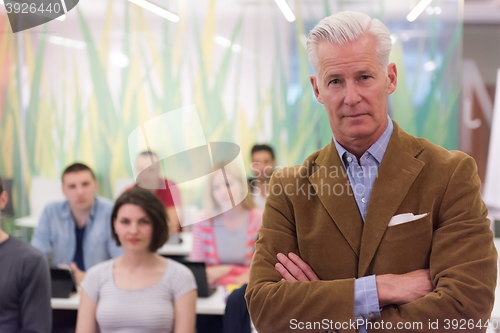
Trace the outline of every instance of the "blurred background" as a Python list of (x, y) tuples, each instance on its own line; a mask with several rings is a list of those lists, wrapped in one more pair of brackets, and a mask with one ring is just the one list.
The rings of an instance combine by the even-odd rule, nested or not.
[[(250, 164), (250, 148), (255, 143), (270, 143), (277, 153), (277, 165), (281, 167), (301, 163), (308, 155), (328, 144), (332, 136), (324, 108), (315, 100), (309, 81), (312, 69), (307, 59), (305, 44), (307, 34), (320, 19), (338, 11), (357, 10), (381, 20), (390, 28), (393, 45), (391, 60), (398, 66), (398, 89), (390, 98), (390, 115), (408, 132), (450, 149), (461, 149), (476, 158), (481, 178), (485, 179), (492, 122), (497, 71), (500, 66), (500, 1), (496, 0), (368, 0), (151, 0), (156, 7), (174, 14), (169, 20), (163, 17), (164, 12), (147, 10), (136, 0), (84, 0), (61, 19), (13, 35), (4, 6), (0, 6), (0, 176), (13, 180), (11, 192), (13, 216), (24, 216), (30, 213), (29, 195), (32, 177), (58, 178), (65, 166), (75, 161), (87, 163), (96, 172), (102, 196), (113, 197), (113, 187), (118, 179), (133, 178), (133, 156), (129, 156), (128, 136), (143, 123), (167, 112), (191, 105), (195, 105), (207, 142), (232, 142), (239, 146), (246, 165)], [(187, 121), (170, 135), (187, 144), (198, 136)], [(175, 144), (175, 140), (164, 140), (165, 150)]]

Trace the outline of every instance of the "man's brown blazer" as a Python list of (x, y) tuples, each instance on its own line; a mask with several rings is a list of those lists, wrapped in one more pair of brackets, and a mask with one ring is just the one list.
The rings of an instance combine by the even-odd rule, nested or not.
[[(403, 305), (390, 305), (383, 308), (380, 317), (373, 322), (392, 322), (392, 330), (377, 330), (377, 332), (432, 332), (428, 324), (438, 321), (439, 329), (433, 332), (484, 332), (486, 328), (468, 327), (465, 331), (451, 326), (453, 319), (484, 324), (489, 318), (493, 306), (497, 274), (497, 257), (486, 209), (480, 195), (480, 183), (475, 162), (470, 156), (458, 151), (448, 151), (425, 140), (408, 135), (394, 123), (394, 129), (373, 187), (365, 221), (363, 223), (345, 171), (333, 142), (307, 158), (302, 166), (288, 167), (274, 173), (252, 264), (246, 298), (252, 320), (259, 333), (295, 332), (326, 332), (324, 328), (310, 330), (297, 328), (299, 322), (306, 323), (330, 321), (330, 325), (337, 323), (338, 332), (356, 332), (353, 328), (344, 324), (354, 321), (354, 279), (368, 275), (397, 274), (428, 268), (435, 290), (424, 297)], [(281, 282), (281, 277), (275, 268), (277, 252), (298, 254), (314, 271), (322, 281), (310, 282)], [(387, 226), (392, 217), (402, 213), (427, 214), (423, 218), (393, 226)], [(422, 329), (395, 329), (398, 322), (422, 322)]]

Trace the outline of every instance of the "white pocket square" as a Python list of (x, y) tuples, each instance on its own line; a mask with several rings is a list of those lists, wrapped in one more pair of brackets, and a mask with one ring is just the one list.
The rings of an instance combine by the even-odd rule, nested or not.
[(405, 214), (401, 214), (393, 216), (390, 221), (388, 225), (389, 227), (413, 221), (424, 217), (428, 215), (428, 213), (421, 214), (419, 215), (415, 215), (412, 213), (403, 213)]

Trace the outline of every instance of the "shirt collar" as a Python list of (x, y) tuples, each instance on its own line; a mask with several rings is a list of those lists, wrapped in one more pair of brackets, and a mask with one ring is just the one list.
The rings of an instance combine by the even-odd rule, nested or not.
[[(67, 199), (64, 203), (62, 211), (60, 213), (62, 218), (68, 220), (68, 219), (72, 219), (71, 212), (70, 204), (68, 200)], [(94, 202), (91, 208), (89, 215), (89, 221), (93, 219), (96, 213), (98, 204), (98, 199), (96, 195), (94, 198)]]
[(95, 196), (94, 199), (94, 201), (91, 209), (89, 215), (89, 220), (92, 220), (94, 217), (96, 213), (98, 204), (97, 196)]
[[(368, 150), (362, 155), (369, 154), (374, 157), (376, 161), (380, 164), (387, 148), (389, 141), (393, 131), (394, 126), (389, 116), (388, 117), (388, 125), (383, 133), (375, 143), (370, 146)], [(348, 166), (346, 159), (346, 154), (350, 154), (345, 148), (340, 145), (334, 137), (333, 140), (340, 158), (346, 170)]]
[(368, 153), (370, 153), (377, 161), (380, 164), (387, 148), (389, 141), (393, 131), (393, 124), (389, 116), (388, 118), (388, 125), (385, 131), (384, 132), (374, 144), (368, 149)]

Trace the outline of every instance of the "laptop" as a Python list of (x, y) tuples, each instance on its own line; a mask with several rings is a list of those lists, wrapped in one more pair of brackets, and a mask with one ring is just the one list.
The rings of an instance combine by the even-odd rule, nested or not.
[(217, 288), (209, 286), (207, 281), (205, 263), (203, 262), (195, 262), (184, 260), (177, 260), (177, 258), (171, 258), (186, 266), (191, 270), (195, 278), (197, 286), (198, 297), (209, 297), (215, 292)]
[(73, 295), (77, 291), (75, 282), (74, 277), (70, 269), (66, 268), (50, 267), (51, 282), (52, 298), (68, 298)]
[(173, 245), (177, 245), (182, 243), (183, 241), (180, 235), (180, 233), (175, 233), (177, 234), (169, 235), (168, 242), (167, 240), (166, 244)]

